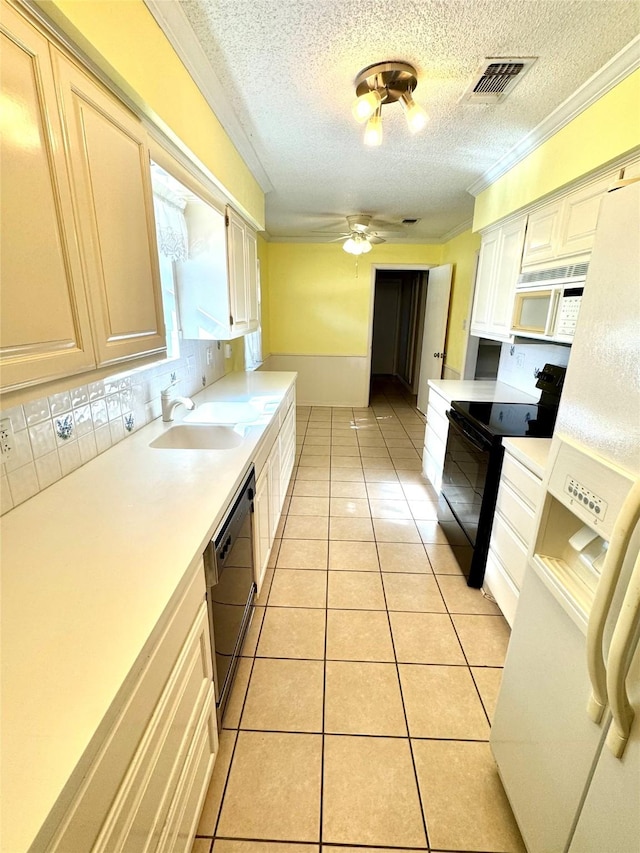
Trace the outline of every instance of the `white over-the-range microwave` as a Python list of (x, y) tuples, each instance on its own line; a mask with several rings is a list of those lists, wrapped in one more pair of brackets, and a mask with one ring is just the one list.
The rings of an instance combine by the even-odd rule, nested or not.
[(522, 273), (517, 284), (511, 330), (512, 335), (571, 344), (575, 331), (588, 264), (581, 263), (572, 265)]

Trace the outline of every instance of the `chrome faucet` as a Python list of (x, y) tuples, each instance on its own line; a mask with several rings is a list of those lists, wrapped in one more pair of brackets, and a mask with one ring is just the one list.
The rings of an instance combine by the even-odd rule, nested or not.
[(190, 398), (181, 396), (172, 396), (172, 390), (177, 383), (177, 380), (173, 380), (168, 387), (161, 391), (161, 396), (162, 418), (163, 422), (173, 422), (174, 412), (177, 406), (183, 405), (189, 410), (195, 409), (195, 403)]

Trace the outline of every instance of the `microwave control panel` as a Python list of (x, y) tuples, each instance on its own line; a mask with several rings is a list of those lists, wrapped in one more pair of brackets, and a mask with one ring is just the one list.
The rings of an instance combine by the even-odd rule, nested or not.
[(565, 292), (560, 301), (555, 331), (559, 335), (574, 336), (582, 295), (582, 294), (571, 295)]

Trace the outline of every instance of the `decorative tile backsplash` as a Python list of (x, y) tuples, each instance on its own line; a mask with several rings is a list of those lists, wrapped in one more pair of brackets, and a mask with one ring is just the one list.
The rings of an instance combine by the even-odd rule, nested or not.
[(537, 374), (547, 363), (564, 366), (568, 364), (571, 348), (566, 345), (542, 343), (514, 344), (502, 343), (497, 378), (497, 379), (536, 397), (540, 397), (540, 391), (536, 388)]
[[(14, 448), (11, 459), (0, 465), (0, 516), (88, 462), (114, 445), (161, 415), (160, 392), (170, 383), (172, 372), (178, 376), (177, 394), (188, 396), (195, 394), (224, 375), (224, 361), (223, 348), (218, 349), (215, 341), (208, 342), (182, 341), (180, 359), (119, 373), (102, 380), (78, 385), (78, 377), (69, 377), (69, 389), (46, 397), (37, 396), (38, 390), (34, 388), (34, 398), (26, 403), (1, 411), (0, 418), (10, 418), (14, 436)], [(211, 364), (207, 365), (207, 351), (211, 347), (214, 357)]]

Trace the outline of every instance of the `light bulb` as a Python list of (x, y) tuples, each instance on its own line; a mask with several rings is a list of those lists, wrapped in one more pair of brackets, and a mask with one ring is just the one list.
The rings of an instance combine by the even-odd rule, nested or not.
[(364, 238), (361, 244), (361, 254), (365, 254), (371, 251), (372, 247), (371, 243), (365, 238)]
[(343, 244), (343, 250), (350, 254), (356, 255), (360, 253), (359, 247), (355, 240), (351, 236)]
[(418, 132), (424, 128), (429, 121), (429, 117), (425, 110), (415, 103), (410, 92), (405, 92), (401, 97), (401, 104), (404, 111), (409, 129), (412, 133)]
[(376, 90), (372, 90), (360, 96), (353, 102), (352, 109), (353, 116), (359, 123), (363, 123), (369, 119), (376, 111), (382, 102), (382, 95)]
[(365, 144), (372, 147), (379, 146), (382, 144), (383, 133), (382, 128), (382, 120), (380, 112), (380, 108), (368, 121), (365, 129), (364, 140)]

